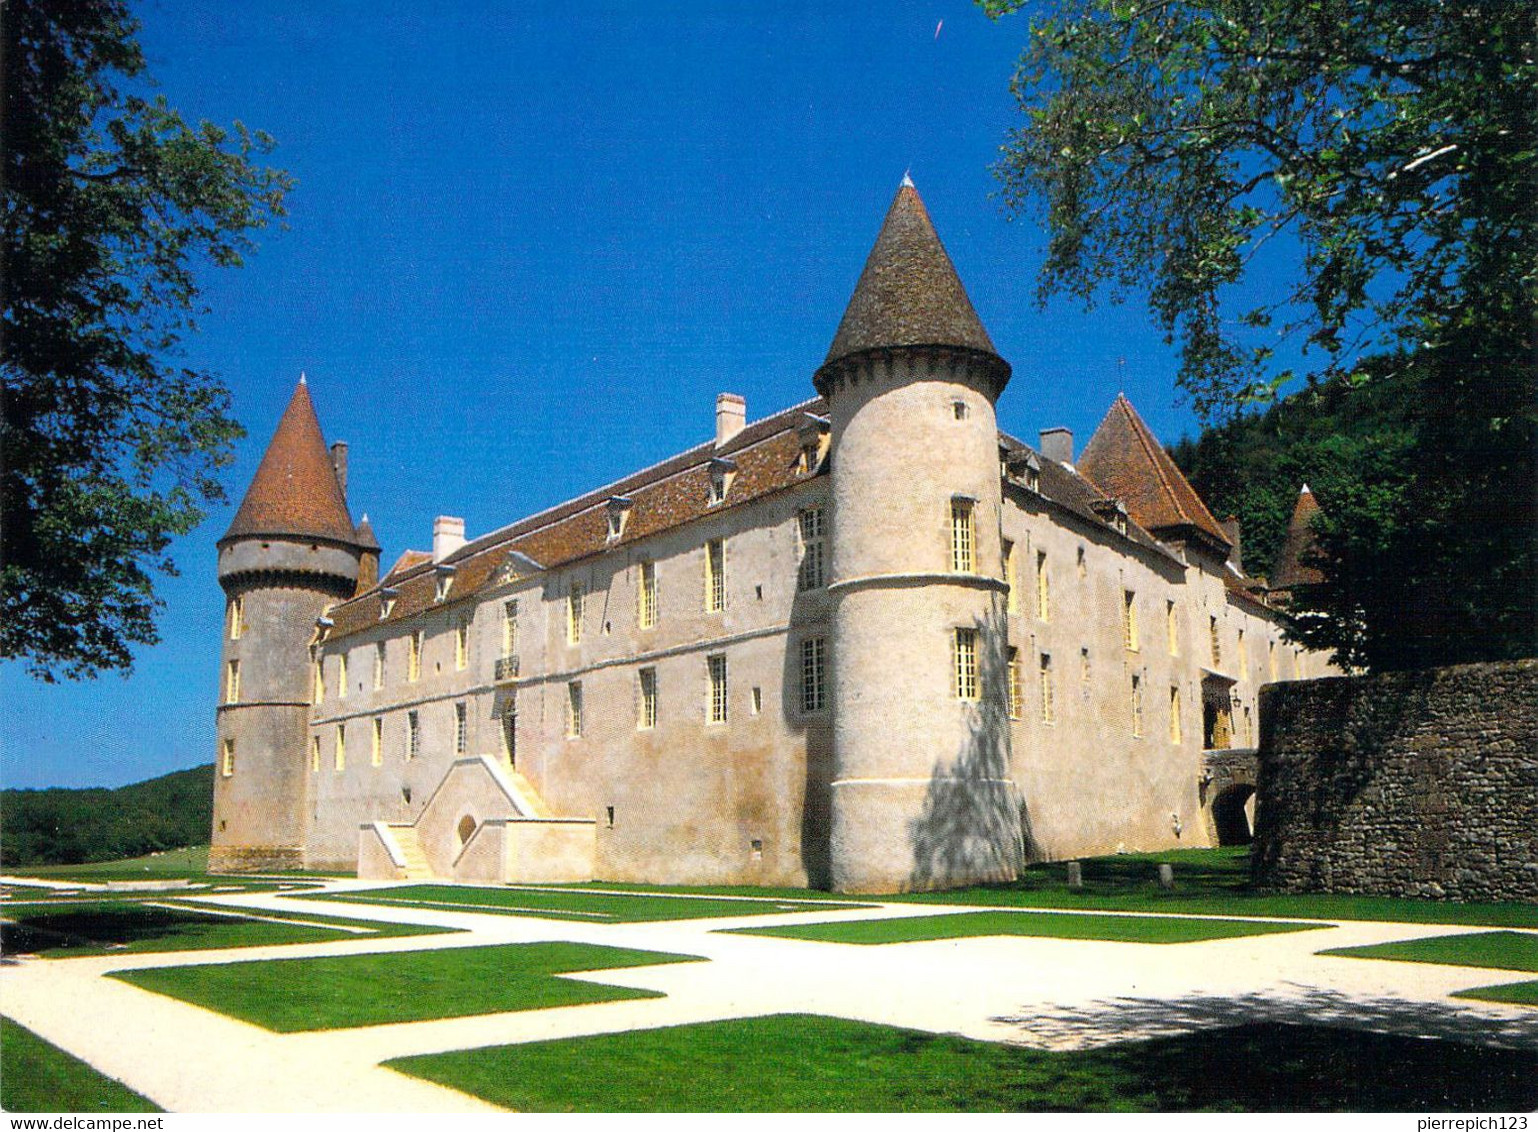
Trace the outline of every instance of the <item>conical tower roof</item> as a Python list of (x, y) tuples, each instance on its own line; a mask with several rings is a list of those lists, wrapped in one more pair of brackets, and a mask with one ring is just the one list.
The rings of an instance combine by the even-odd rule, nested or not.
[(1268, 580), (1272, 589), (1290, 589), (1296, 586), (1317, 584), (1323, 581), (1323, 576), (1317, 568), (1303, 564), (1304, 557), (1313, 549), (1315, 542), (1311, 521), (1320, 510), (1317, 500), (1305, 483), (1301, 489), (1290, 519), (1284, 541), (1272, 574)]
[(1223, 529), (1124, 395), (1120, 393), (1088, 443), (1076, 467), (1107, 495), (1124, 501), (1129, 515), (1147, 531), (1179, 536), (1193, 530), (1224, 550), (1232, 545)]
[(228, 531), (221, 541), (248, 536), (289, 536), (303, 538), (322, 538), (351, 545), (358, 543), (355, 530), (314, 410), (306, 382), (301, 378)]
[(867, 350), (914, 346), (944, 346), (998, 355), (978, 316), (912, 182), (905, 176), (870, 254), (828, 352), (824, 366)]

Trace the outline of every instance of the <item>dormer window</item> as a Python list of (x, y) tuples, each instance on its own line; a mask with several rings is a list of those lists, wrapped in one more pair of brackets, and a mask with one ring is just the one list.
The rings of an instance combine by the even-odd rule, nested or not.
[(1040, 493), (1040, 477), (1041, 459), (1035, 452), (1028, 450), (1016, 450), (1004, 456), (1004, 478), (1015, 478), (1029, 490), (1036, 493)]
[(607, 541), (613, 542), (622, 537), (627, 523), (629, 514), (633, 505), (628, 497), (614, 496), (607, 501)]
[(446, 600), (451, 590), (456, 572), (456, 566), (440, 562), (435, 568), (436, 579), (435, 594), (435, 601), (440, 602)]
[(1126, 507), (1122, 501), (1117, 499), (1095, 501), (1092, 505), (1098, 517), (1110, 525), (1119, 533), (1125, 536), (1128, 532), (1128, 524)]
[(710, 492), (709, 501), (711, 505), (719, 505), (725, 501), (738, 467), (734, 461), (726, 458), (715, 458), (710, 461), (709, 469), (710, 477)]
[(825, 443), (829, 434), (830, 424), (827, 418), (805, 412), (798, 430), (799, 449), (798, 462), (798, 470), (805, 475), (815, 474), (820, 466), (825, 453)]
[(380, 603), (379, 616), (380, 621), (388, 619), (392, 615), (398, 596), (398, 590), (392, 587), (384, 587), (379, 590)]

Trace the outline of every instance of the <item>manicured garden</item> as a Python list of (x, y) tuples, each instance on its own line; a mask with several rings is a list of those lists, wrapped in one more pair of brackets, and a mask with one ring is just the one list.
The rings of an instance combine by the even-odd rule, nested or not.
[(1260, 1024), (1073, 1052), (1046, 1052), (820, 1016), (781, 1015), (410, 1057), (386, 1063), (393, 1068), (523, 1111), (669, 1111), (981, 1112), (996, 1111), (1528, 1111), (1538, 1104), (1538, 1053), (1314, 1027)]
[[(1538, 972), (1538, 935), (1522, 932), (1500, 931), (1439, 936), (1367, 946), (1326, 950), (1319, 954), (1344, 957)], [(1523, 1005), (1538, 1005), (1538, 982), (1521, 982), (1513, 984), (1485, 986), (1457, 992), (1457, 997)]]
[(146, 969), (113, 973), (114, 978), (281, 1032), (322, 1030), (624, 1000), (663, 997), (658, 992), (559, 978), (564, 973), (696, 961), (696, 957), (569, 942), (548, 942)]
[(1001, 911), (952, 913), (947, 915), (731, 929), (734, 934), (749, 934), (847, 944), (883, 944), (992, 936), (1020, 936), (1162, 944), (1173, 944), (1253, 935), (1283, 933), (1330, 926), (1325, 924), (1184, 918), (1180, 917)]
[(0, 1018), (0, 1109), (10, 1112), (132, 1113), (162, 1111), (150, 1101), (60, 1049), (8, 1018)]

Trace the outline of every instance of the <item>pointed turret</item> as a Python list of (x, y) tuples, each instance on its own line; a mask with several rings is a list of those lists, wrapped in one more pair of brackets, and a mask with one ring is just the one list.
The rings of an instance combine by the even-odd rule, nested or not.
[(368, 591), (378, 584), (381, 549), (367, 514), (364, 513), (356, 529), (355, 540), (361, 551), (356, 593), (360, 594)]
[(1108, 496), (1122, 501), (1133, 520), (1160, 539), (1203, 542), (1225, 558), (1232, 544), (1220, 525), (1123, 394), (1118, 395), (1081, 456), (1077, 469)]
[(1315, 540), (1311, 522), (1320, 510), (1317, 500), (1306, 483), (1301, 489), (1289, 521), (1285, 539), (1269, 581), (1272, 591), (1289, 591), (1298, 586), (1317, 584), (1323, 581), (1323, 575), (1316, 567), (1305, 565), (1304, 560), (1314, 548)]
[(220, 542), (250, 536), (317, 538), (357, 546), (356, 534), (331, 455), (326, 447), (305, 380), (301, 378), (228, 531)]
[(939, 347), (985, 355), (1002, 371), (999, 389), (1008, 378), (1009, 366), (1000, 359), (972, 304), (912, 182), (905, 176), (888, 212), (835, 335), (823, 366), (813, 378), (818, 390), (827, 395), (831, 370), (841, 361), (867, 352), (906, 347)]

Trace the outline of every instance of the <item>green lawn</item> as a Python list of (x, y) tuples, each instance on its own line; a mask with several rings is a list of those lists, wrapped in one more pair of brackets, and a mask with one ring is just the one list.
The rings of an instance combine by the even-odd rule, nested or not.
[(526, 1111), (1193, 1111), (1528, 1111), (1538, 1104), (1538, 1054), (1314, 1027), (1262, 1024), (1076, 1052), (1044, 1052), (819, 1016), (783, 1015), (427, 1055), (387, 1062), (390, 1067), (478, 1096), (498, 1105)]
[(1528, 971), (1538, 971), (1538, 934), (1505, 931), (1431, 937), (1366, 946), (1326, 950), (1319, 953), (1325, 955)]
[(455, 930), (414, 925), (398, 925), (299, 913), (251, 912), (252, 916), (303, 922), (283, 923), (228, 914), (237, 909), (221, 909), (219, 914), (184, 903), (109, 900), (103, 901), (12, 904), (0, 909), (6, 920), (0, 923), (0, 951), (58, 958), (111, 953), (134, 953), (197, 950), (429, 934)]
[(0, 1108), (8, 1112), (138, 1113), (162, 1111), (150, 1101), (41, 1038), (8, 1018), (0, 1018)]
[(557, 978), (561, 973), (695, 961), (698, 957), (567, 942), (548, 942), (378, 954), (146, 969), (114, 973), (113, 977), (280, 1032), (332, 1029), (663, 996), (656, 992)]
[(1457, 992), (1452, 997), (1475, 999), (1500, 1003), (1530, 1006), (1538, 1006), (1538, 980), (1511, 984), (1484, 986)]
[(882, 944), (991, 936), (1025, 936), (1161, 944), (1172, 944), (1252, 935), (1271, 934), (1326, 927), (1331, 925), (1148, 916), (1124, 916), (1006, 911), (958, 913), (934, 916), (836, 923), (793, 924), (773, 927), (729, 929), (734, 934), (749, 934), (849, 944)]
[(576, 891), (515, 887), (472, 887), (422, 884), (340, 894), (315, 894), (309, 898), (373, 904), (530, 916), (593, 923), (619, 923), (714, 918), (859, 907), (863, 905), (782, 897), (760, 900), (719, 900), (671, 895), (666, 888), (643, 893)]
[(206, 876), (209, 847), (205, 845), (162, 852), (141, 857), (74, 865), (31, 866), (14, 868), (7, 866), (3, 871), (9, 875), (42, 877), (62, 880), (73, 879), (87, 880), (108, 879), (161, 879)]

